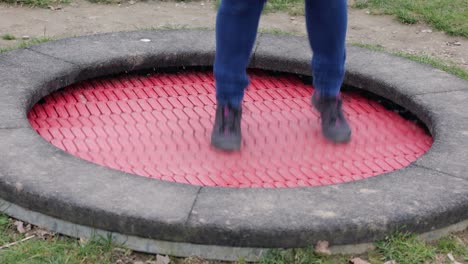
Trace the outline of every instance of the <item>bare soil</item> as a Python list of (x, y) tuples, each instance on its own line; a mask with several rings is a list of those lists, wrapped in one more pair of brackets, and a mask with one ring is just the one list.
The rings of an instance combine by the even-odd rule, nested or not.
[[(156, 0), (144, 2), (125, 2), (121, 4), (95, 4), (82, 0), (73, 0), (71, 4), (54, 7), (50, 9), (33, 8), (7, 5), (0, 5), (0, 35), (8, 33), (21, 38), (22, 36), (59, 38), (107, 32), (124, 31), (165, 27), (214, 28), (216, 13), (211, 0), (187, 2), (160, 1)], [(453, 37), (441, 32), (437, 32), (425, 24), (407, 25), (402, 24), (389, 16), (376, 16), (368, 14), (365, 10), (358, 10), (350, 8), (348, 38), (349, 43), (362, 43), (380, 45), (391, 51), (400, 51), (413, 54), (423, 54), (455, 62), (456, 65), (468, 70), (468, 39), (461, 37)], [(281, 12), (263, 15), (260, 27), (264, 29), (274, 29), (301, 35), (306, 35), (304, 18), (300, 16), (296, 17)], [(12, 45), (21, 40), (6, 41), (0, 39), (0, 48)]]

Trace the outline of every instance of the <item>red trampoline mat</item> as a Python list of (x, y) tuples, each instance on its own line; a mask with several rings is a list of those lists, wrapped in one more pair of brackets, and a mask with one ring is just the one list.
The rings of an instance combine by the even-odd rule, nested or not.
[(343, 93), (344, 111), (352, 127), (353, 137), (349, 144), (339, 145), (327, 142), (321, 134), (318, 113), (310, 107), (310, 98), (313, 88), (292, 74), (275, 76), (259, 70), (251, 73), (251, 84), (245, 92), (242, 126), (243, 138), (241, 151), (236, 153), (226, 153), (213, 149), (210, 145), (210, 137), (215, 111), (215, 92), (213, 76), (209, 72), (185, 71), (177, 73), (157, 73), (146, 75), (126, 75), (110, 78), (102, 78), (75, 84), (49, 95), (35, 105), (28, 115), (32, 127), (46, 140), (57, 147), (78, 157), (111, 168), (147, 177), (168, 181), (205, 186), (238, 187), (263, 187), (267, 188), (313, 186), (343, 183), (362, 179), (405, 167), (426, 152), (432, 144), (432, 139), (421, 127), (379, 104), (356, 93)]

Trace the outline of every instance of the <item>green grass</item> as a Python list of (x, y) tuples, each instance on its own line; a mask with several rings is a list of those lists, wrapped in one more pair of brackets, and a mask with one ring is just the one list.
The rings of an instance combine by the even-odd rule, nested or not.
[(442, 254), (446, 254), (451, 253), (455, 255), (460, 256), (461, 259), (468, 262), (468, 245), (464, 245), (463, 241), (460, 239), (452, 235), (440, 239), (436, 244), (437, 250), (438, 253)]
[(11, 4), (28, 6), (46, 8), (53, 5), (70, 3), (71, 0), (0, 0), (0, 3), (4, 3)]
[[(97, 237), (86, 242), (80, 242), (79, 240), (57, 235), (47, 239), (34, 238), (17, 244), (7, 249), (0, 250), (0, 263), (30, 264), (41, 263), (73, 264), (84, 263), (97, 263), (108, 264), (115, 263), (112, 258), (115, 258), (114, 246), (110, 237)], [(11, 221), (4, 215), (0, 213), (0, 246), (23, 239), (25, 236), (14, 231)]]
[(315, 253), (313, 248), (308, 248), (306, 249), (299, 249), (277, 250), (271, 250), (265, 257), (260, 260), (259, 264), (287, 264), (291, 263), (298, 264), (326, 264), (343, 263), (347, 263), (349, 257), (337, 255), (338, 256), (320, 256)]
[(430, 65), (435, 68), (445, 71), (454, 75), (462, 79), (468, 80), (468, 72), (462, 68), (457, 66), (452, 62), (443, 60), (426, 55), (420, 55), (410, 54), (402, 52), (392, 52), (388, 51), (382, 46), (378, 45), (374, 45), (362, 43), (350, 43), (355, 46), (366, 48), (372, 50), (384, 52), (397, 56), (412, 60), (421, 63)]
[[(264, 10), (265, 13), (273, 12), (277, 12), (281, 11), (289, 13), (291, 15), (304, 15), (304, 0), (270, 0), (266, 2)], [(216, 10), (219, 7), (221, 0), (216, 0), (215, 2), (215, 6)]]
[(395, 260), (398, 264), (416, 264), (420, 263), (423, 264), (428, 262), (434, 259), (436, 252), (435, 248), (425, 243), (418, 239), (415, 235), (407, 233), (396, 233), (395, 235), (388, 237), (383, 240), (376, 243), (377, 251), (383, 255), (385, 261)]
[(439, 30), (445, 31), (449, 34), (459, 36), (468, 37), (468, 1), (464, 0), (355, 0), (354, 7), (363, 9), (364, 8), (368, 8), (374, 14), (386, 14), (396, 16), (399, 21), (408, 24), (412, 24), (420, 22), (424, 22)]
[(14, 35), (10, 34), (5, 34), (1, 35), (1, 38), (4, 40), (15, 40), (16, 38)]
[(21, 48), (25, 48), (35, 44), (37, 44), (50, 41), (52, 40), (51, 38), (43, 37), (39, 38), (33, 38), (29, 40), (23, 41), (20, 42), (14, 45), (4, 48), (0, 48), (0, 53), (1, 53), (17, 49)]

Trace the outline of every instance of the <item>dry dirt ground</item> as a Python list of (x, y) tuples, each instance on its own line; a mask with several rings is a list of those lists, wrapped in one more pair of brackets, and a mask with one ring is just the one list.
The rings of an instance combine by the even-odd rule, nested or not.
[[(124, 2), (120, 5), (114, 4), (109, 5), (93, 4), (84, 0), (72, 0), (71, 4), (67, 4), (49, 9), (33, 8), (5, 5), (0, 5), (0, 35), (8, 33), (21, 38), (21, 36), (59, 38), (105, 32), (134, 30), (163, 27), (214, 28), (216, 12), (212, 0), (186, 2), (160, 1), (156, 0), (144, 2)], [(429, 26), (423, 24), (411, 25), (403, 25), (391, 17), (370, 15), (364, 10), (358, 10), (350, 8), (348, 39), (349, 43), (363, 43), (383, 46), (389, 50), (417, 54), (423, 54), (454, 62), (461, 67), (468, 71), (468, 39), (461, 37), (452, 37), (440, 32), (432, 31)], [(291, 17), (286, 13), (271, 13), (263, 16), (260, 27), (264, 29), (273, 29), (290, 32), (296, 34), (305, 34), (304, 17)], [(0, 40), (0, 48), (14, 44), (18, 41)]]

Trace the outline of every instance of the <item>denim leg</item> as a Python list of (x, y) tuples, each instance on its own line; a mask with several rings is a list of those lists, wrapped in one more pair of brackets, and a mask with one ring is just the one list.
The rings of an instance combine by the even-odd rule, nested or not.
[(347, 0), (305, 0), (306, 4), (306, 22), (310, 45), (313, 51), (312, 67), (312, 71), (314, 79), (314, 85), (320, 94), (327, 97), (334, 97), (339, 94), (344, 77), (346, 53), (345, 43), (347, 26)]
[(249, 85), (249, 79), (246, 72), (250, 57), (257, 33), (260, 16), (266, 0), (222, 0), (218, 11), (216, 23), (216, 50), (214, 68), (214, 74), (216, 82), (216, 97), (218, 104), (225, 105), (229, 105), (236, 108), (240, 107), (244, 94), (244, 89)]

